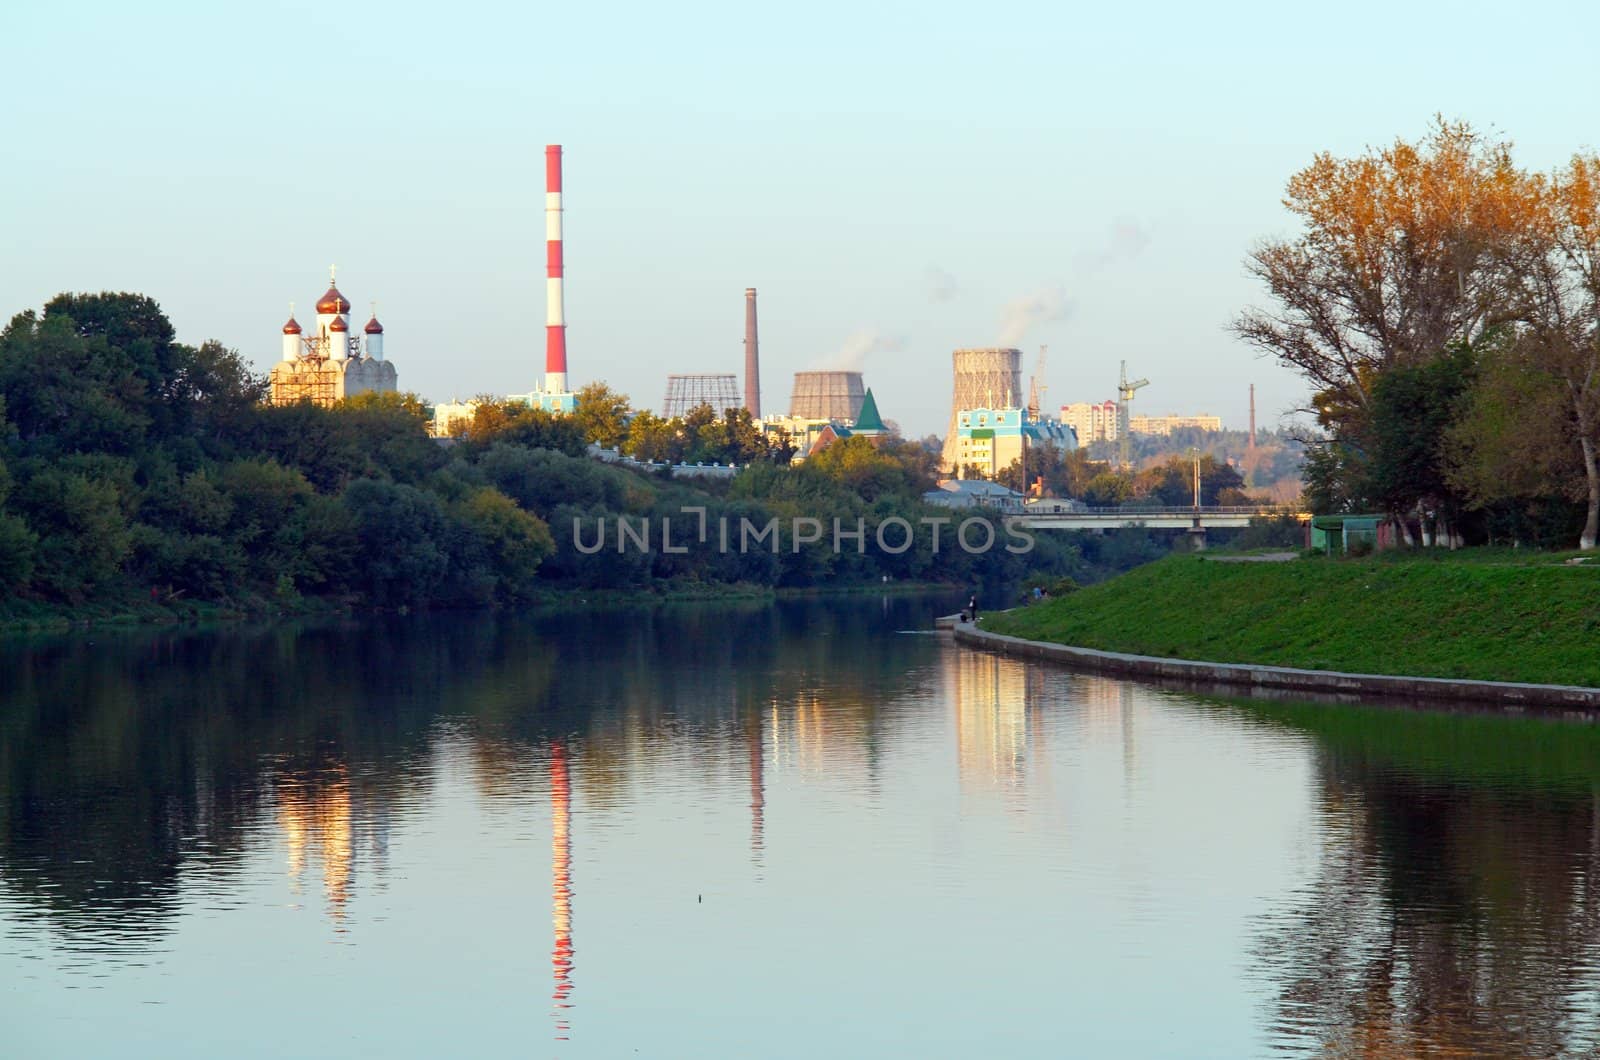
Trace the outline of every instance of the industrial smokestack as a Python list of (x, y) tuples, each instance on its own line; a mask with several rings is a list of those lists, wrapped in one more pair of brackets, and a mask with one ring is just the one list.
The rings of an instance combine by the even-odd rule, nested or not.
[(1256, 447), (1256, 419), (1255, 396), (1255, 385), (1251, 384), (1249, 390), (1249, 437), (1247, 448), (1253, 451)]
[(744, 405), (754, 420), (761, 417), (756, 289), (748, 288), (745, 292), (745, 338)]
[(552, 394), (567, 393), (567, 371), (563, 288), (564, 269), (562, 239), (562, 149), (560, 145), (546, 145), (547, 299), (547, 329), (545, 391)]

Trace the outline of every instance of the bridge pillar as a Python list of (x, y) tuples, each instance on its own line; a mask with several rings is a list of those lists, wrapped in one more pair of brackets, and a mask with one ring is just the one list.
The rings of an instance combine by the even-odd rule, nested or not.
[(1197, 520), (1195, 525), (1190, 527), (1186, 532), (1190, 543), (1191, 550), (1197, 552), (1206, 550), (1206, 529)]

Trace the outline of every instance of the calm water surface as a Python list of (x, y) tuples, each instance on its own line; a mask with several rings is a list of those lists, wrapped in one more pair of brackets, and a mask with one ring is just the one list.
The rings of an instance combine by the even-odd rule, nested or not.
[(0, 1056), (928, 1056), (1581, 1055), (1600, 1047), (1600, 737), (1591, 726), (1535, 720), (1209, 700), (967, 651), (924, 633), (934, 601), (880, 600), (411, 619), (0, 642)]

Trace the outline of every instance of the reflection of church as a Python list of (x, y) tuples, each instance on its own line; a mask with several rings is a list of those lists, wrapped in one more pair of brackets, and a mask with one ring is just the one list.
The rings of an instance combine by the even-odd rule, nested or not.
[(381, 873), (387, 858), (387, 814), (381, 803), (373, 804), (364, 799), (366, 827), (357, 832), (357, 806), (343, 767), (328, 776), (281, 777), (275, 786), (277, 824), (286, 847), (288, 872), (292, 888), (298, 893), (309, 863), (319, 862), (323, 892), (330, 917), (337, 923), (342, 922), (352, 896), (358, 850), (364, 840), (377, 870)]

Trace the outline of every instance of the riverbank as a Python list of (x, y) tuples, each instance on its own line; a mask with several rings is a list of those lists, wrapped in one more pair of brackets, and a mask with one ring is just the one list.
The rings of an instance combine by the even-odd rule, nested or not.
[[(205, 601), (114, 598), (72, 605), (15, 599), (0, 601), (0, 635), (157, 625), (218, 623), (356, 613), (385, 614), (385, 609), (364, 607), (343, 598), (301, 597), (283, 601), (250, 600), (227, 603)], [(878, 582), (788, 589), (750, 583), (708, 583), (683, 580), (639, 588), (547, 588), (515, 606), (535, 608), (607, 606), (638, 606), (665, 603), (760, 600), (872, 595), (903, 595), (961, 591), (961, 585), (919, 582)], [(473, 610), (502, 610), (514, 605), (493, 605)]]
[(1435, 556), (1384, 556), (1361, 559), (1308, 559), (1285, 563), (1230, 563), (1199, 556), (1173, 556), (1064, 597), (981, 619), (981, 630), (1012, 637), (1114, 653), (1221, 664), (1269, 666), (1347, 674), (1600, 687), (1600, 564), (1568, 565), (1558, 557), (1486, 552)]

